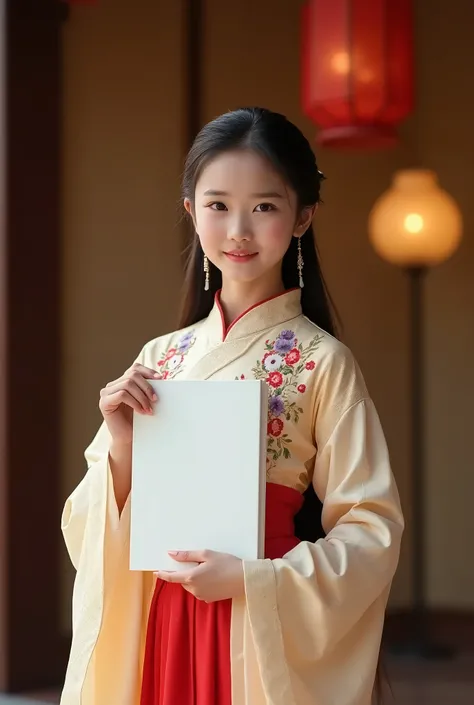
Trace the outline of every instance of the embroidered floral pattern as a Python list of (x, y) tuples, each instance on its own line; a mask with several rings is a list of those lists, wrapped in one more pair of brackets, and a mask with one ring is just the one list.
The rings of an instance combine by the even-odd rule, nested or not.
[[(291, 457), (291, 439), (285, 431), (285, 422), (291, 422), (297, 424), (303, 411), (298, 396), (305, 394), (307, 388), (305, 384), (299, 382), (300, 375), (306, 370), (311, 372), (316, 366), (315, 361), (310, 359), (318, 347), (323, 336), (319, 335), (313, 338), (306, 347), (299, 343), (294, 332), (290, 330), (283, 330), (274, 341), (267, 340), (265, 344), (265, 354), (252, 370), (254, 377), (259, 380), (265, 380), (270, 388), (267, 431), (268, 436), (267, 455), (267, 475), (281, 457), (287, 459)], [(245, 379), (244, 375), (240, 375), (237, 379)]]
[(160, 379), (172, 379), (180, 372), (182, 364), (186, 355), (194, 344), (195, 340), (194, 331), (189, 331), (180, 338), (176, 347), (170, 348), (165, 352), (157, 363), (157, 365), (161, 374)]

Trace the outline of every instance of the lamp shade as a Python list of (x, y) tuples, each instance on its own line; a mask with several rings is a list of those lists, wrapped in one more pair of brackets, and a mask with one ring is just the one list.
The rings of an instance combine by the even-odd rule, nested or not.
[(413, 0), (307, 0), (302, 9), (302, 53), (301, 57), (302, 103), (303, 111), (320, 129), (317, 140), (322, 145), (337, 148), (381, 148), (391, 146), (397, 141), (397, 125), (412, 111), (414, 95), (413, 45)]
[(369, 216), (369, 238), (378, 255), (392, 264), (407, 267), (420, 267), (436, 265), (448, 259), (458, 247), (462, 236), (462, 217), (460, 211), (452, 197), (438, 185), (436, 173), (426, 170), (403, 170), (395, 173), (393, 180), (392, 187), (377, 200)]

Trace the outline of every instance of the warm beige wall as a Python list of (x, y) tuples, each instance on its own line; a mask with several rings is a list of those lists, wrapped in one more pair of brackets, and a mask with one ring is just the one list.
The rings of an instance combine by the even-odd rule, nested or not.
[(461, 248), (452, 260), (431, 273), (427, 285), (427, 386), (429, 502), (429, 541), (430, 597), (435, 604), (474, 608), (474, 561), (470, 538), (474, 535), (474, 514), (472, 510), (474, 491), (473, 430), (474, 362), (474, 93), (472, 86), (474, 3), (470, 0), (452, 0), (449, 4), (449, 22), (446, 22), (446, 3), (441, 0), (418, 0), (418, 73), (419, 77), (417, 146), (420, 162), (438, 172), (441, 183), (456, 198), (464, 216), (465, 234)]
[[(103, 0), (95, 6), (74, 7), (64, 30), (64, 258), (63, 315), (64, 324), (63, 409), (63, 495), (70, 491), (84, 473), (83, 451), (99, 423), (97, 404), (99, 389), (131, 363), (145, 341), (175, 326), (176, 308), (175, 291), (180, 279), (180, 230), (176, 227), (180, 172), (185, 133), (183, 107), (181, 1), (151, 3), (146, 0)], [(66, 560), (64, 620), (68, 624), (72, 573)]]

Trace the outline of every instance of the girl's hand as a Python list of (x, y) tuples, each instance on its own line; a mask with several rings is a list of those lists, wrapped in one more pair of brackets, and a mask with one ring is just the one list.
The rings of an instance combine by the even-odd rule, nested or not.
[(125, 446), (132, 443), (132, 428), (133, 410), (145, 414), (153, 414), (152, 404), (157, 400), (153, 389), (147, 380), (159, 378), (159, 373), (136, 362), (122, 377), (107, 384), (105, 388), (101, 389), (99, 407), (114, 443)]
[(195, 567), (177, 572), (160, 571), (156, 572), (158, 578), (167, 582), (180, 584), (198, 599), (209, 603), (217, 601), (241, 597), (245, 594), (243, 565), (241, 560), (235, 556), (223, 553), (206, 550), (204, 551), (188, 551), (168, 552), (173, 559), (177, 561), (200, 563)]

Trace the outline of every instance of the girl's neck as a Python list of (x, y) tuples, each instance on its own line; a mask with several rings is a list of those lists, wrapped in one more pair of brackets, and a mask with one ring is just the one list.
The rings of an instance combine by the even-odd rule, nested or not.
[(285, 289), (281, 278), (273, 283), (265, 282), (250, 282), (246, 283), (238, 282), (224, 282), (220, 296), (221, 307), (224, 315), (225, 323), (227, 327), (234, 321), (244, 312), (261, 302), (283, 293)]

